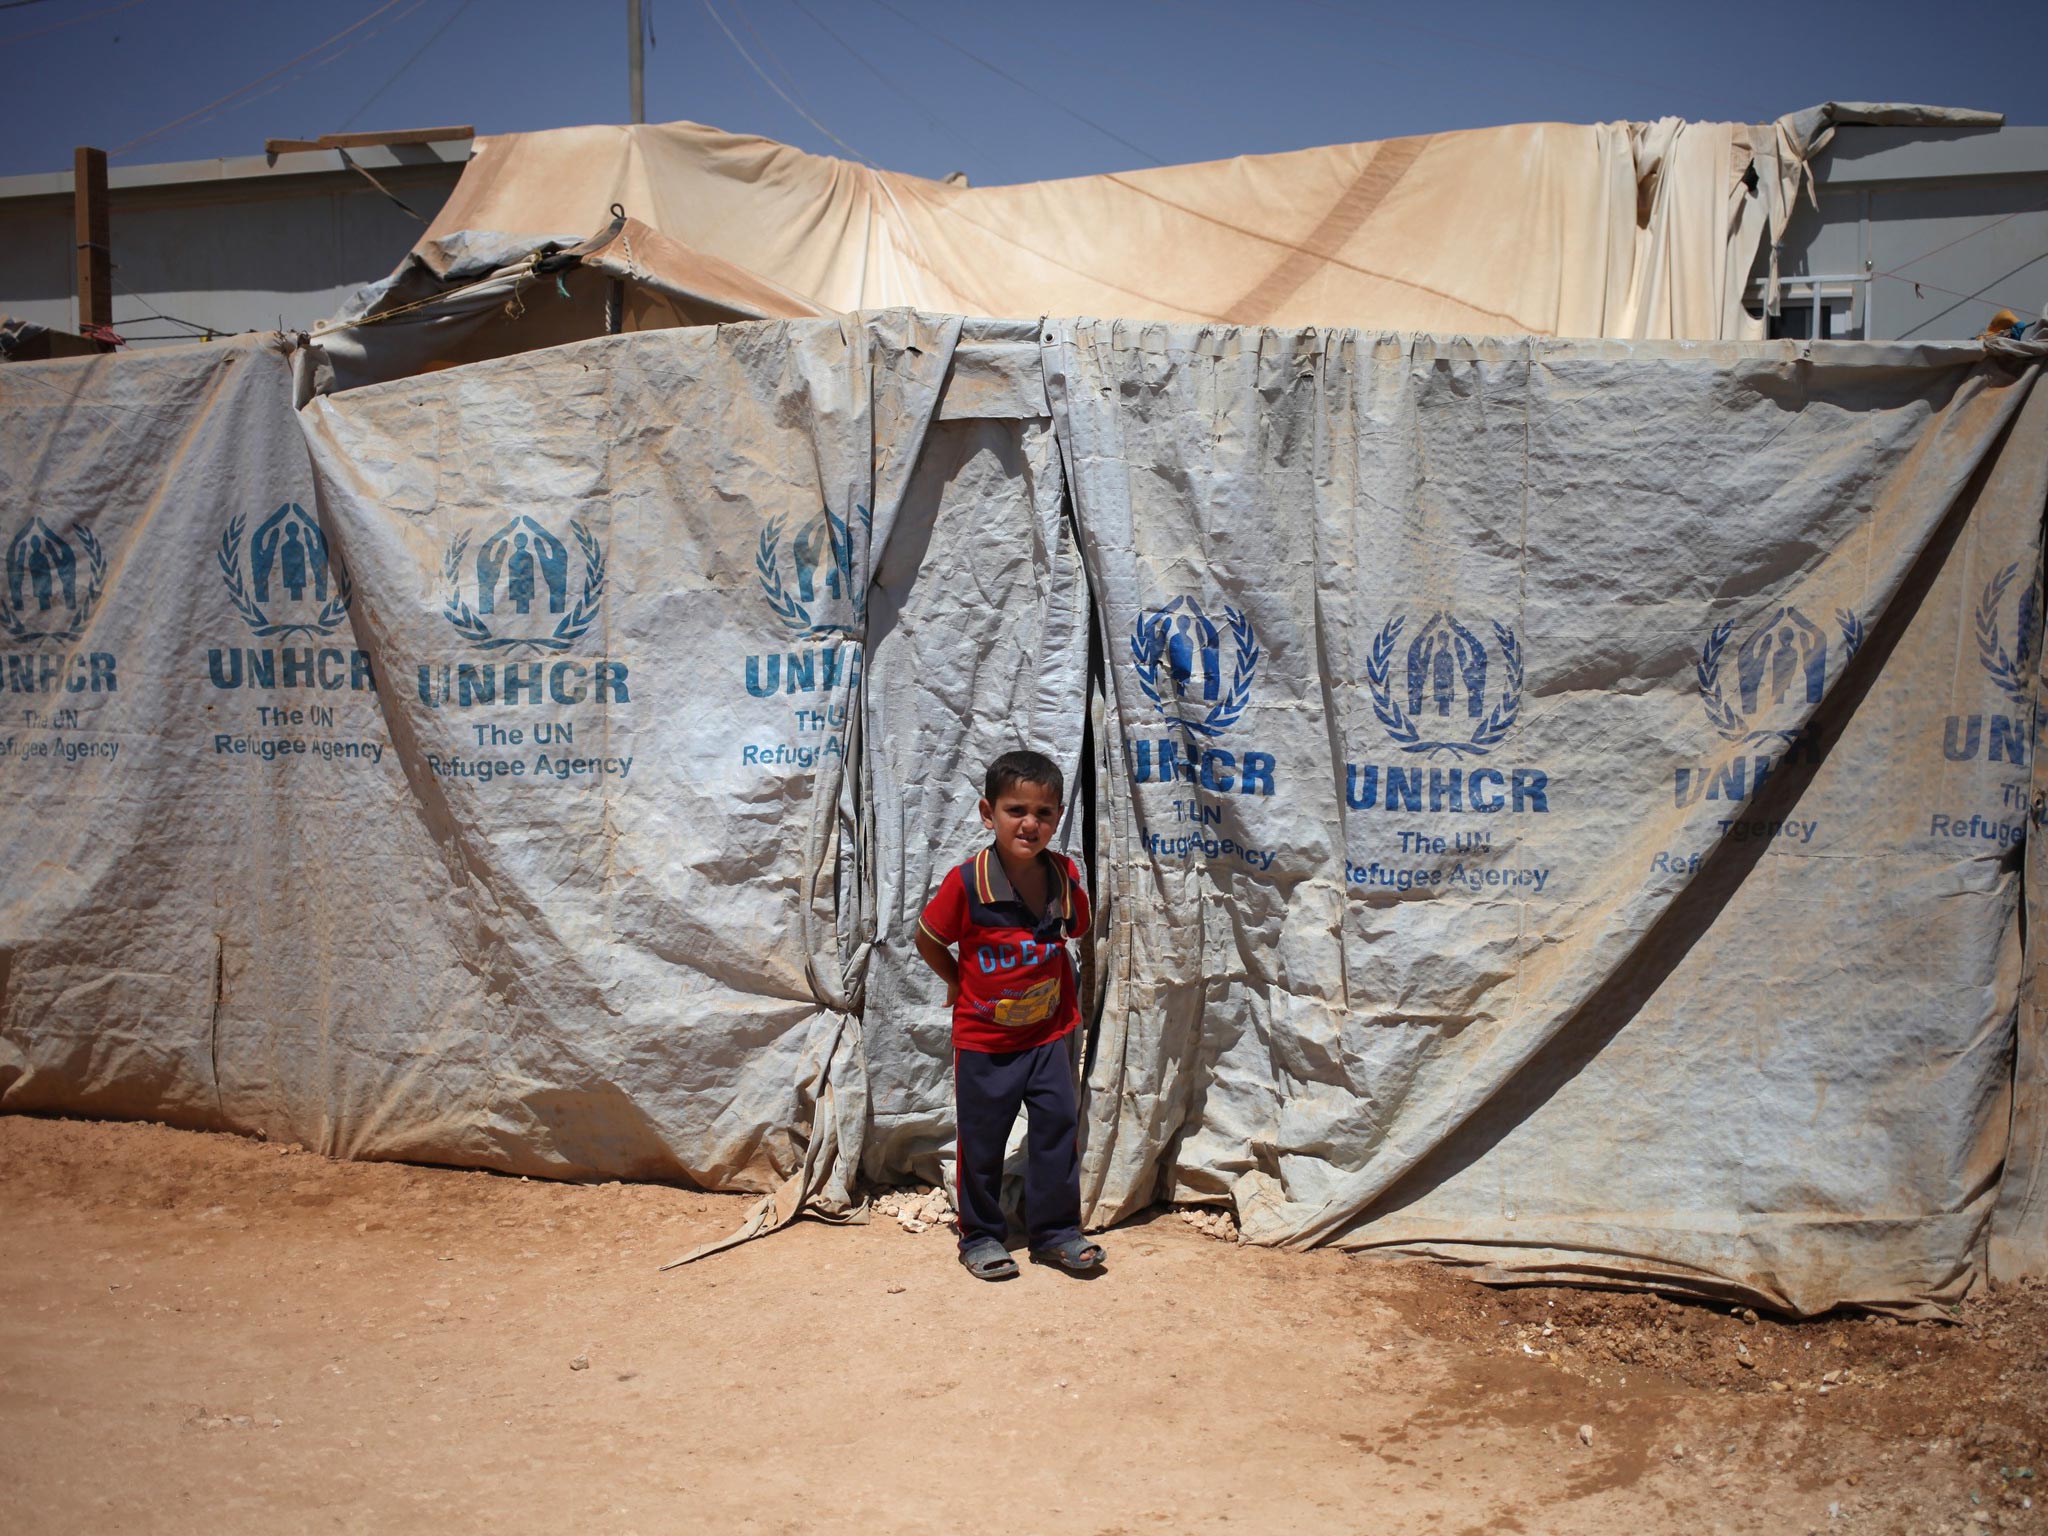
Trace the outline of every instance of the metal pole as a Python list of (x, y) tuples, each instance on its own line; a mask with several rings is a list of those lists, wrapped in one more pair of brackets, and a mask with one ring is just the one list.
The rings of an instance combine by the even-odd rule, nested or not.
[(644, 95), (644, 70), (642, 0), (627, 0), (629, 35), (629, 89), (630, 121), (637, 124), (645, 122)]

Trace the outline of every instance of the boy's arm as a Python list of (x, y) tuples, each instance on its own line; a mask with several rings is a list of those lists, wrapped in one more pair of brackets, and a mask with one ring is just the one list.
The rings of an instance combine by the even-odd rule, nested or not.
[(956, 1001), (959, 990), (959, 973), (957, 960), (949, 948), (941, 943), (920, 925), (915, 934), (915, 944), (918, 952), (927, 964), (946, 984), (946, 1000), (949, 1007)]
[(927, 964), (946, 983), (948, 1008), (955, 1004), (960, 990), (959, 965), (950, 947), (964, 935), (968, 914), (968, 905), (965, 887), (957, 867), (942, 879), (938, 889), (917, 920), (914, 939), (918, 952)]

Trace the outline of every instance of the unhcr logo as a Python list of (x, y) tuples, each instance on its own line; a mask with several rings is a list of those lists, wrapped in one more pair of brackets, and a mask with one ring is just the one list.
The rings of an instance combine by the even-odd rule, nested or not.
[[(1705, 713), (1717, 732), (1730, 741), (1791, 743), (1801, 734), (1807, 716), (1822, 702), (1828, 682), (1830, 642), (1827, 634), (1794, 606), (1781, 606), (1736, 645), (1734, 668), (1736, 692), (1732, 702), (1724, 689), (1724, 655), (1735, 632), (1736, 620), (1727, 621), (1711, 630), (1696, 665), (1697, 682)], [(1864, 639), (1864, 626), (1854, 613), (1844, 608), (1836, 613), (1840, 642), (1840, 666), (1847, 666)]]
[[(1397, 681), (1395, 667), (1405, 616), (1391, 618), (1376, 638), (1367, 664), (1367, 681), (1376, 716), (1394, 744), (1404, 752), (1433, 755), (1444, 752), (1457, 757), (1485, 755), (1502, 742), (1518, 718), (1524, 679), (1522, 652), (1512, 629), (1496, 621), (1491, 624), (1498, 660), (1471, 627), (1441, 609), (1418, 629), (1406, 649), (1404, 675)], [(1489, 673), (1498, 678), (1501, 692), (1489, 710)]]
[[(1130, 641), (1137, 681), (1148, 700), (1176, 728), (1191, 738), (1219, 736), (1239, 720), (1247, 704), (1261, 654), (1250, 619), (1228, 604), (1222, 609), (1232, 642), (1226, 654), (1219, 629), (1193, 599), (1182, 597), (1138, 616)], [(1227, 685), (1224, 662), (1227, 653), (1230, 663)]]
[[(1794, 606), (1782, 605), (1738, 641), (1736, 620), (1728, 620), (1710, 630), (1694, 670), (1707, 721), (1729, 743), (1776, 748), (1733, 757), (1719, 763), (1674, 768), (1674, 805), (1682, 809), (1701, 801), (1739, 802), (1756, 796), (1776, 768), (1791, 762), (1817, 763), (1820, 744), (1806, 722), (1823, 700), (1832, 677), (1851, 661), (1865, 638), (1865, 625), (1851, 609), (1836, 610), (1834, 638)], [(1806, 823), (1803, 840), (1810, 840), (1817, 823)], [(1731, 671), (1735, 693), (1726, 691)]]
[[(848, 522), (826, 507), (785, 542), (786, 515), (771, 518), (761, 531), (755, 562), (762, 592), (778, 618), (799, 640), (857, 634), (865, 618), (866, 591), (855, 572), (855, 553)], [(871, 530), (871, 511), (858, 506), (854, 512), (864, 532)]]
[(1943, 750), (1948, 761), (1966, 762), (1984, 755), (1987, 761), (2025, 766), (2031, 735), (2026, 725), (2033, 713), (2028, 693), (2028, 678), (2034, 667), (2039, 604), (2038, 591), (2030, 584), (2021, 591), (2015, 603), (2010, 650), (2006, 646), (2000, 618), (2004, 598), (2020, 574), (2018, 563), (2006, 566), (1988, 582), (1974, 613), (1974, 638), (1980, 663), (2003, 699), (2003, 707), (1997, 712), (1950, 716), (1945, 720)]
[[(764, 525), (756, 547), (755, 563), (760, 589), (769, 607), (795, 641), (856, 642), (865, 623), (866, 591), (857, 574), (851, 523), (826, 508), (785, 538), (789, 516), (777, 515)], [(749, 695), (756, 698), (831, 693), (859, 682), (861, 654), (857, 643), (814, 645), (793, 651), (752, 653), (743, 658), (744, 682)], [(799, 708), (794, 716), (798, 730), (829, 738), (832, 752), (839, 750), (836, 730), (844, 725), (844, 707)], [(810, 763), (802, 749), (749, 748), (745, 762)], [(867, 507), (856, 507), (853, 521), (865, 534), (871, 531), (872, 515)]]
[(2019, 708), (2028, 705), (2027, 675), (2034, 663), (2039, 594), (2031, 584), (2023, 590), (2015, 606), (2013, 645), (2009, 653), (2003, 644), (1998, 615), (2006, 592), (2018, 576), (2019, 566), (2015, 563), (2007, 566), (1988, 583), (1975, 613), (1975, 636), (1981, 663), (2000, 690)]
[[(216, 550), (216, 565), (233, 607), (257, 639), (320, 641), (346, 626), (353, 589), (347, 571), (329, 545), (315, 518), (300, 504), (285, 501), (262, 519), (250, 535), (246, 516), (232, 516)], [(374, 691), (375, 685), (369, 654), (355, 647), (307, 645), (209, 647), (208, 675), (213, 687), (223, 690)], [(259, 713), (269, 725), (270, 706), (259, 706)]]
[[(1178, 736), (1135, 741), (1135, 776), (1138, 783), (1183, 781), (1215, 793), (1270, 797), (1275, 792), (1273, 754), (1252, 750), (1234, 752), (1209, 744), (1239, 722), (1248, 704), (1262, 655), (1251, 620), (1238, 609), (1225, 605), (1220, 629), (1193, 598), (1177, 597), (1162, 606), (1141, 612), (1134, 621), (1130, 645), (1135, 678), (1142, 693)], [(1200, 808), (1180, 807), (1183, 817), (1199, 815)]]
[[(103, 548), (87, 527), (73, 526), (66, 537), (40, 517), (31, 517), (5, 545), (5, 581), (0, 583), (0, 632), (9, 642), (26, 647), (64, 647), (82, 638), (91, 621), (104, 585), (108, 562)], [(8, 654), (4, 659), (5, 690), (13, 694), (110, 693), (116, 690), (116, 658), (112, 653), (39, 651), (31, 649)]]
[[(1446, 610), (1437, 610), (1401, 646), (1407, 615), (1392, 616), (1378, 633), (1367, 658), (1366, 681), (1375, 716), (1392, 745), (1405, 754), (1450, 757), (1449, 766), (1347, 763), (1345, 792), (1348, 809), (1431, 814), (1547, 814), (1550, 779), (1545, 770), (1527, 767), (1462, 766), (1466, 760), (1486, 757), (1505, 741), (1518, 720), (1525, 680), (1524, 650), (1513, 628), (1498, 621), (1470, 622)], [(1458, 852), (1490, 849), (1491, 833), (1451, 833), (1449, 837), (1418, 831), (1401, 833), (1403, 852)]]
[(80, 639), (90, 622), (103, 585), (107, 567), (105, 552), (88, 528), (75, 525), (68, 540), (40, 517), (31, 517), (6, 545), (4, 596), (0, 594), (0, 627), (13, 642), (65, 644)]
[[(517, 514), (473, 544), (473, 530), (454, 535), (441, 562), (445, 590), (442, 617), (477, 650), (510, 654), (503, 662), (423, 663), (418, 668), (418, 696), (429, 708), (518, 707), (629, 702), (628, 666), (619, 660), (519, 662), (508, 658), (524, 650), (558, 654), (568, 651), (590, 630), (600, 611), (608, 578), (605, 548), (581, 521), (569, 521), (567, 542), (535, 517)], [(479, 747), (497, 744), (491, 732), (505, 728), (475, 725)]]
[(748, 697), (765, 701), (780, 696), (791, 701), (788, 726), (768, 725), (736, 746), (742, 766), (801, 773), (844, 755), (849, 703), (832, 699), (843, 690), (849, 695), (859, 686), (867, 595), (857, 567), (856, 529), (865, 539), (872, 531), (872, 510), (858, 505), (849, 520), (824, 507), (793, 528), (790, 514), (776, 514), (764, 523), (755, 546), (754, 562), (761, 594), (794, 648), (750, 653), (741, 660), (742, 679)]
[(563, 652), (588, 632), (599, 613), (607, 579), (604, 548), (582, 523), (571, 520), (568, 527), (581, 559), (580, 582), (572, 584), (570, 553), (562, 539), (533, 517), (516, 515), (477, 543), (472, 556), (470, 531), (457, 534), (447, 548), (441, 571), (448, 586), (442, 615), (471, 645), (484, 650)]
[(260, 522), (248, 544), (247, 572), (242, 559), (246, 518), (234, 516), (223, 534), (216, 561), (235, 609), (258, 638), (331, 635), (345, 620), (353, 597), (347, 571), (332, 554), (317, 521), (298, 503), (286, 502)]

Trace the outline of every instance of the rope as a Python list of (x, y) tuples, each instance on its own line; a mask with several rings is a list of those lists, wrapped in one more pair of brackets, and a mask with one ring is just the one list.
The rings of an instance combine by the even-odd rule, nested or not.
[[(163, 312), (122, 281), (119, 264), (110, 264), (110, 274), (116, 287), (146, 310), (145, 318), (154, 318), (173, 324), (187, 327), (195, 333), (205, 333), (195, 339), (210, 340), (217, 336), (229, 336), (243, 333), (225, 328), (205, 325)], [(140, 339), (166, 339), (150, 337)]]
[(510, 279), (513, 284), (513, 299), (517, 298), (519, 286), (533, 279), (531, 267), (537, 257), (530, 254), (521, 260), (527, 270), (520, 271), (517, 264), (460, 286), (435, 292), (417, 300), (372, 315), (346, 320), (330, 320), (319, 323), (308, 334), (309, 340), (346, 330), (385, 323), (434, 306), (481, 288)]
[[(1961, 293), (1922, 279), (1916, 279), (1891, 271), (1878, 271), (1871, 275), (1907, 283), (1917, 288), (1925, 288), (1943, 296), (1954, 298), (1960, 301), (1977, 301), (1991, 288), (2043, 257), (2036, 256), (2022, 266), (1984, 286), (1974, 293)], [(2048, 312), (2009, 301), (1998, 301), (2000, 307), (2013, 309), (2017, 313), (2036, 318), (2048, 318)], [(1921, 321), (1921, 325), (1927, 324), (1931, 321)]]
[[(1982, 286), (1975, 293), (1963, 294), (1923, 280), (1917, 280), (1892, 271), (1876, 272), (1871, 275), (1912, 284), (1917, 291), (1925, 288), (1958, 301), (1907, 329), (1896, 340), (1903, 341), (1946, 317), (1967, 302), (1979, 301), (1989, 303), (1997, 301), (1983, 300), (1983, 295), (2048, 255), (2045, 251)], [(2039, 310), (2014, 303), (2000, 305), (2020, 314), (2035, 318), (2048, 318)]]

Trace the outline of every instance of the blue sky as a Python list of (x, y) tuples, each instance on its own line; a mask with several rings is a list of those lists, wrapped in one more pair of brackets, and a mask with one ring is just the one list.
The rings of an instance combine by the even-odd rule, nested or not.
[[(2014, 123), (2048, 125), (2048, 4), (1817, 3), (1771, 8), (1603, 3), (1380, 4), (1324, 0), (1040, 0), (1029, 6), (919, 0), (648, 0), (647, 117), (687, 118), (843, 156), (842, 143), (877, 165), (936, 177), (958, 169), (984, 185), (1521, 121), (1678, 117), (1760, 121), (1828, 99), (1902, 100), (1999, 109)], [(0, 0), (0, 47), (8, 82), (0, 117), (0, 176), (63, 169), (80, 142), (118, 151), (116, 165), (259, 153), (266, 137), (457, 123), (496, 133), (627, 118), (625, 0), (351, 0), (343, 5), (232, 0)]]

